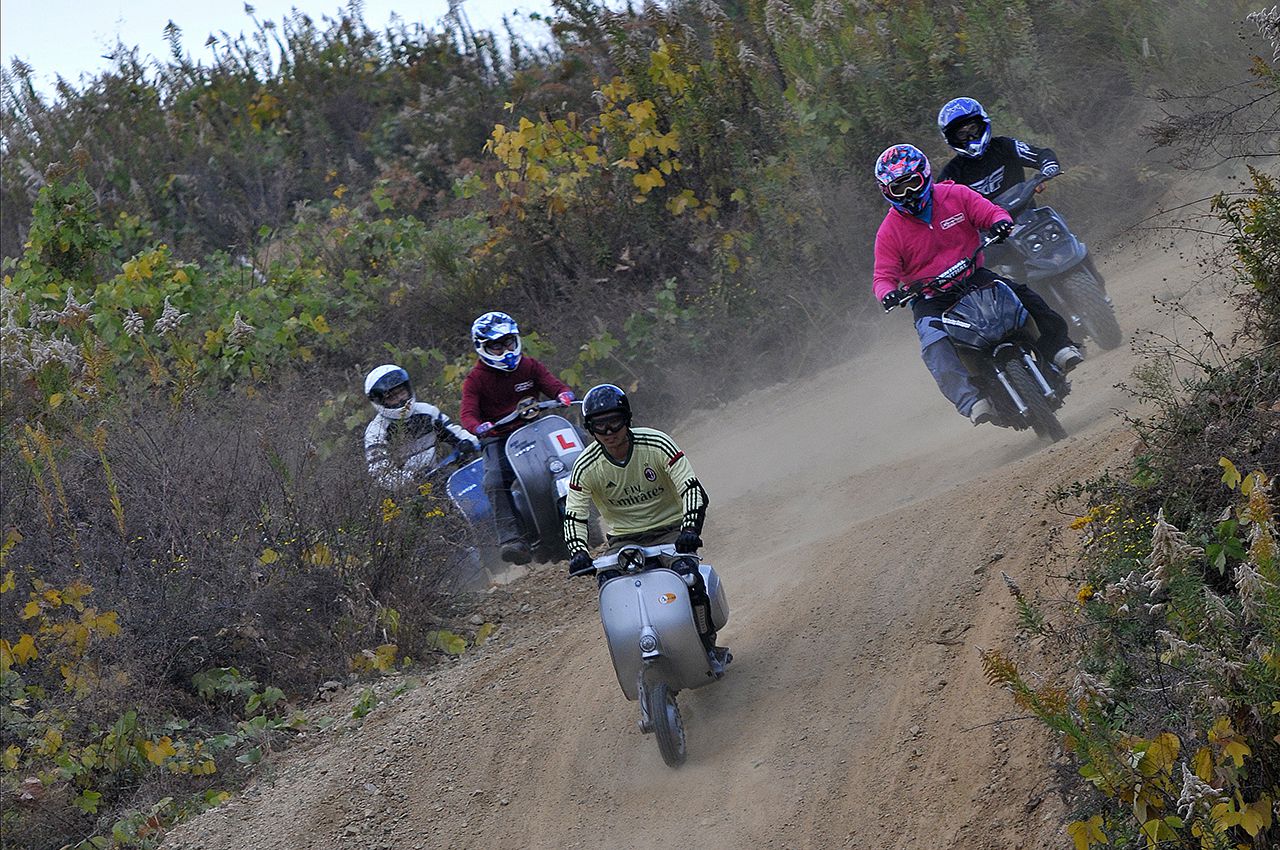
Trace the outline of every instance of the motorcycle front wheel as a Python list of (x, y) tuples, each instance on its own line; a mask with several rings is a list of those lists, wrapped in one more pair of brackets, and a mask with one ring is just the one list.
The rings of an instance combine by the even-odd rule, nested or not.
[(1060, 285), (1068, 303), (1079, 318), (1085, 332), (1101, 349), (1110, 350), (1119, 346), (1124, 338), (1111, 304), (1107, 301), (1101, 285), (1088, 269), (1078, 266)]
[(1024, 363), (1014, 360), (1008, 363), (1006, 374), (1012, 387), (1022, 399), (1027, 408), (1024, 418), (1038, 436), (1056, 442), (1066, 438), (1067, 433), (1055, 416), (1035, 377)]
[(685, 761), (687, 754), (685, 733), (675, 695), (664, 681), (649, 682), (645, 690), (645, 697), (650, 721), (664, 762), (670, 767), (678, 767)]

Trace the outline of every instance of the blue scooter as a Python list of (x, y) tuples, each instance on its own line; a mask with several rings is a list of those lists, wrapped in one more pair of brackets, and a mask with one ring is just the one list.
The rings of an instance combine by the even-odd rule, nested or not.
[[(1005, 243), (1009, 248), (992, 252), (987, 264), (995, 271), (1029, 285), (1075, 328), (1103, 349), (1110, 350), (1120, 345), (1123, 338), (1111, 301), (1088, 259), (1087, 247), (1070, 230), (1061, 216), (1049, 206), (1035, 206), (1033, 202), (1037, 188), (1053, 178), (1038, 173), (1032, 179), (1013, 185), (991, 200), (1010, 213), (1017, 228)], [(1010, 252), (1017, 254), (1023, 268), (1017, 268)]]
[(1042, 362), (1034, 344), (1040, 335), (1035, 321), (1013, 290), (1001, 281), (980, 283), (967, 276), (983, 250), (1001, 240), (994, 236), (983, 239), (973, 255), (958, 262), (936, 277), (914, 281), (900, 288), (906, 294), (897, 306), (906, 306), (916, 299), (944, 291), (961, 294), (959, 299), (941, 315), (942, 325), (979, 389), (995, 406), (994, 424), (1019, 430), (1030, 428), (1039, 436), (1057, 442), (1067, 435), (1055, 415), (1071, 385), (1051, 364)]
[[(534, 559), (540, 563), (567, 559), (568, 554), (563, 535), (564, 506), (573, 463), (586, 447), (586, 438), (574, 424), (560, 415), (544, 412), (552, 409), (565, 407), (557, 400), (537, 401), (527, 397), (510, 414), (494, 422), (497, 427), (522, 419), (529, 422), (511, 434), (506, 441), (505, 454), (515, 474), (510, 496)], [(483, 487), (484, 468), (482, 459), (476, 459), (453, 473), (447, 481), (447, 493), (455, 505), (474, 527), (488, 529), (492, 523), (493, 511)], [(598, 518), (593, 517), (590, 526), (591, 543), (602, 541)]]

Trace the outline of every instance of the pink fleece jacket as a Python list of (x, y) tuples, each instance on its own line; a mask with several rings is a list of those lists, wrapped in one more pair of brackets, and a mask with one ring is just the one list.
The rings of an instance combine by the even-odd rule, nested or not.
[(1000, 220), (1011, 220), (1007, 212), (967, 186), (945, 181), (934, 185), (931, 223), (926, 224), (922, 219), (891, 209), (876, 234), (873, 291), (878, 300), (902, 283), (935, 276), (973, 253), (980, 241), (979, 229), (988, 229)]

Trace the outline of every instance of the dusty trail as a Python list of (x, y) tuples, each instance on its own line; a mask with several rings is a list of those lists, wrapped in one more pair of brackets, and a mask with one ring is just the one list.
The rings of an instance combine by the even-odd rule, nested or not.
[[(706, 552), (723, 573), (734, 613), (723, 635), (736, 659), (725, 682), (680, 696), (691, 748), (687, 766), (669, 771), (616, 684), (600, 632), (591, 582), (568, 583), (558, 567), (532, 575), (514, 590), (534, 611), (506, 622), (491, 645), (378, 710), (348, 734), (332, 734), (276, 758), (246, 794), (174, 832), (166, 848), (690, 847), (1031, 848), (1062, 846), (1061, 805), (1032, 761), (1048, 754), (1047, 740), (1029, 723), (984, 724), (1016, 713), (1005, 696), (984, 684), (974, 647), (1007, 643), (1013, 620), (1000, 569), (1032, 588), (1045, 582), (1048, 533), (1067, 520), (1043, 506), (1043, 492), (1126, 459), (1132, 445), (1112, 411), (1130, 402), (1113, 384), (1127, 379), (1136, 359), (1126, 348), (1094, 355), (1079, 370), (1062, 420), (1072, 437), (1049, 448), (1027, 433), (972, 428), (948, 409), (919, 360), (909, 322), (890, 316), (872, 353), (799, 382), (767, 389), (703, 417), (678, 435), (713, 497)], [(1183, 332), (1152, 306), (1151, 296), (1182, 297), (1210, 321), (1224, 310), (1214, 284), (1198, 284), (1179, 253), (1149, 249), (1104, 263), (1123, 328)]]

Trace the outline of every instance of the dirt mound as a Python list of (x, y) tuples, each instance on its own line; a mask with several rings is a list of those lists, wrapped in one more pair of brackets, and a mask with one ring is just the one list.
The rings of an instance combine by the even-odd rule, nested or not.
[[(245, 794), (172, 833), (170, 848), (682, 847), (1035, 848), (1061, 845), (1063, 807), (1041, 768), (1051, 744), (1033, 723), (991, 721), (1017, 714), (1010, 700), (983, 681), (975, 647), (1007, 644), (1013, 632), (1012, 604), (998, 573), (1006, 570), (1032, 591), (1054, 574), (1050, 532), (1067, 520), (1044, 505), (1044, 491), (1127, 459), (1132, 443), (1112, 411), (1131, 403), (1114, 385), (1128, 378), (1136, 359), (1126, 348), (1095, 355), (1074, 374), (1075, 388), (1061, 418), (1072, 437), (1050, 448), (1028, 434), (973, 427), (949, 410), (920, 362), (909, 322), (896, 314), (883, 320), (882, 339), (872, 353), (801, 382), (764, 389), (683, 429), (679, 436), (712, 497), (706, 552), (726, 581), (733, 617), (721, 636), (736, 658), (724, 682), (680, 696), (691, 750), (686, 767), (669, 771), (616, 683), (601, 636), (591, 582), (570, 583), (557, 568), (534, 573), (508, 589), (529, 610), (506, 621), (490, 645), (374, 712), (348, 734), (331, 734), (270, 761)], [(1186, 328), (1154, 307), (1152, 297), (1182, 297), (1210, 322), (1222, 303), (1214, 285), (1195, 280), (1179, 251), (1153, 248), (1102, 263), (1126, 333), (1140, 327), (1179, 337)]]

